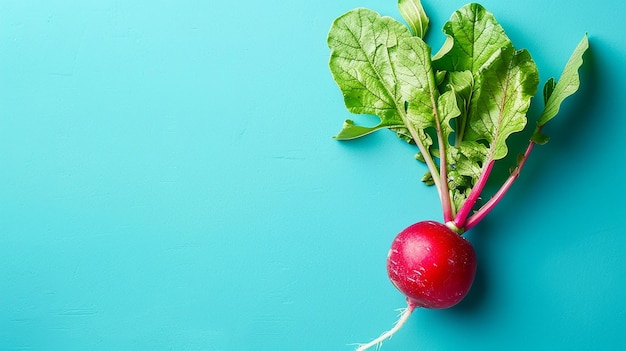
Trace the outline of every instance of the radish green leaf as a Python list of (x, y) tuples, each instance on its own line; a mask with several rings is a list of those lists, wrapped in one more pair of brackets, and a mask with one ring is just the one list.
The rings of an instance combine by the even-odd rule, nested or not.
[(464, 6), (455, 12), (444, 26), (443, 32), (453, 39), (452, 47), (440, 58), (434, 61), (435, 68), (439, 70), (452, 71), (461, 71), (468, 70), (476, 76), (484, 65), (501, 49), (512, 45), (510, 40), (492, 14), (479, 4), (472, 3)]
[(494, 55), (491, 61), (487, 62), (482, 74), (477, 77), (475, 94), (471, 104), (466, 140), (479, 141), (484, 140), (489, 143), (490, 153), (490, 158), (494, 160), (500, 159), (507, 155), (506, 139), (513, 133), (523, 130), (527, 122), (526, 113), (529, 108), (531, 99), (535, 94), (538, 83), (538, 71), (527, 50), (517, 51), (511, 47), (504, 49), (500, 50), (498, 55)]
[(353, 139), (383, 128), (395, 128), (401, 137), (409, 138), (409, 134), (406, 130), (404, 120), (404, 103), (396, 74), (397, 68), (397, 46), (400, 38), (411, 37), (408, 28), (390, 17), (382, 17), (376, 12), (363, 8), (353, 10), (336, 19), (331, 28), (328, 38), (328, 44), (331, 49), (329, 65), (335, 79), (343, 94), (345, 104), (349, 111), (356, 114), (371, 114), (380, 117), (380, 124), (370, 128), (357, 126), (350, 120), (346, 121), (343, 130), (335, 137), (339, 139)]
[(562, 102), (569, 96), (576, 92), (579, 88), (580, 82), (578, 70), (583, 63), (583, 56), (589, 47), (587, 35), (585, 35), (575, 49), (567, 63), (557, 83), (553, 87), (549, 88), (550, 92), (546, 101), (546, 105), (542, 114), (539, 119), (538, 124), (539, 126), (543, 126), (550, 120), (557, 115)]
[(399, 0), (398, 5), (400, 13), (407, 22), (413, 34), (418, 37), (423, 38), (428, 30), (429, 20), (419, 0)]

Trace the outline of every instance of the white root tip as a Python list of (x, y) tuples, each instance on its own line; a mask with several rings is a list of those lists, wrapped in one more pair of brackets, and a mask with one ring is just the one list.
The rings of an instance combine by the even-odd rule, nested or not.
[(360, 344), (356, 350), (357, 351), (364, 351), (369, 349), (375, 346), (377, 351), (381, 346), (383, 341), (392, 337), (406, 322), (415, 308), (414, 304), (410, 304), (407, 308), (402, 309), (398, 321), (394, 324), (393, 328), (387, 331), (382, 334), (377, 338), (365, 344)]

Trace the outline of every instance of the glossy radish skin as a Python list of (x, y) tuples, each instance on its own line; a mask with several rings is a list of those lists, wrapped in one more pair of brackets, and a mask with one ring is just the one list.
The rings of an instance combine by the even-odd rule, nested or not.
[(387, 260), (387, 271), (391, 281), (407, 298), (410, 304), (420, 307), (436, 309), (448, 308), (458, 303), (466, 296), (473, 282), (476, 270), (476, 257), (475, 252), (470, 242), (443, 224), (432, 221), (423, 221), (410, 226), (398, 234), (392, 243)]

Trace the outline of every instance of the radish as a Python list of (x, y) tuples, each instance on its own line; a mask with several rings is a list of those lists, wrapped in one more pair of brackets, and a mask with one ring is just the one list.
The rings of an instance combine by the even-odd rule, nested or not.
[(409, 226), (398, 234), (392, 243), (387, 260), (387, 273), (394, 286), (406, 296), (407, 306), (394, 328), (367, 344), (361, 345), (357, 350), (365, 350), (380, 343), (395, 333), (406, 321), (415, 308), (420, 307), (434, 309), (439, 309), (452, 307), (462, 300), (469, 291), (475, 276), (477, 262), (475, 252), (470, 242), (445, 225), (432, 221), (422, 221)]
[(476, 270), (476, 256), (471, 243), (446, 226), (435, 221), (422, 221), (410, 226), (398, 234), (391, 245), (387, 260), (387, 271), (392, 284), (405, 295), (410, 304), (420, 307), (438, 309), (451, 307), (461, 301), (468, 292), (472, 284)]
[(329, 66), (334, 79), (343, 94), (345, 104), (350, 113), (376, 115), (381, 121), (375, 126), (361, 126), (347, 119), (335, 139), (349, 140), (365, 136), (382, 129), (390, 129), (401, 139), (418, 147), (416, 159), (425, 164), (428, 170), (422, 177), (423, 182), (437, 189), (442, 208), (443, 222), (421, 221), (400, 232), (392, 243), (387, 260), (387, 271), (392, 284), (406, 296), (407, 307), (394, 327), (369, 343), (359, 346), (359, 351), (378, 345), (398, 331), (416, 308), (442, 309), (454, 306), (466, 296), (473, 282), (477, 261), (472, 245), (461, 235), (481, 221), (500, 201), (518, 177), (535, 145), (548, 143), (549, 139), (542, 131), (545, 124), (555, 117), (563, 101), (578, 90), (580, 84), (578, 71), (589, 46), (586, 34), (573, 52), (558, 81), (552, 78), (546, 81), (543, 88), (544, 110), (538, 118), (525, 151), (518, 156), (509, 176), (490, 197), (484, 191), (496, 162), (506, 162), (509, 151), (508, 136), (525, 129), (531, 100), (536, 94), (539, 81), (538, 69), (527, 50), (516, 49), (493, 15), (479, 4), (467, 4), (453, 14), (443, 29), (448, 39), (434, 56), (424, 40), (429, 21), (419, 0), (398, 0), (399, 11), (409, 26), (365, 8), (357, 8), (335, 19), (328, 35), (328, 44), (331, 51)]

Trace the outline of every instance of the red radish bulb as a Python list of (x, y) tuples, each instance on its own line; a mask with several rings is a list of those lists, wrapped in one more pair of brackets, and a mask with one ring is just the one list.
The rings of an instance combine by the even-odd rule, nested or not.
[(407, 298), (409, 305), (434, 309), (448, 308), (460, 302), (467, 294), (473, 282), (476, 270), (476, 258), (475, 251), (469, 241), (443, 224), (432, 221), (423, 221), (409, 226), (397, 235), (392, 244), (387, 259), (387, 271), (391, 281)]
[(444, 224), (432, 221), (423, 221), (409, 226), (397, 235), (392, 244), (388, 254), (387, 263), (387, 271), (391, 282), (407, 297), (407, 305), (394, 327), (368, 343), (359, 345), (356, 351), (364, 351), (372, 347), (380, 346), (382, 342), (396, 333), (405, 323), (415, 308), (420, 307), (434, 309), (441, 309), (454, 306), (466, 296), (473, 282), (476, 270), (476, 257), (475, 252), (470, 242)]

